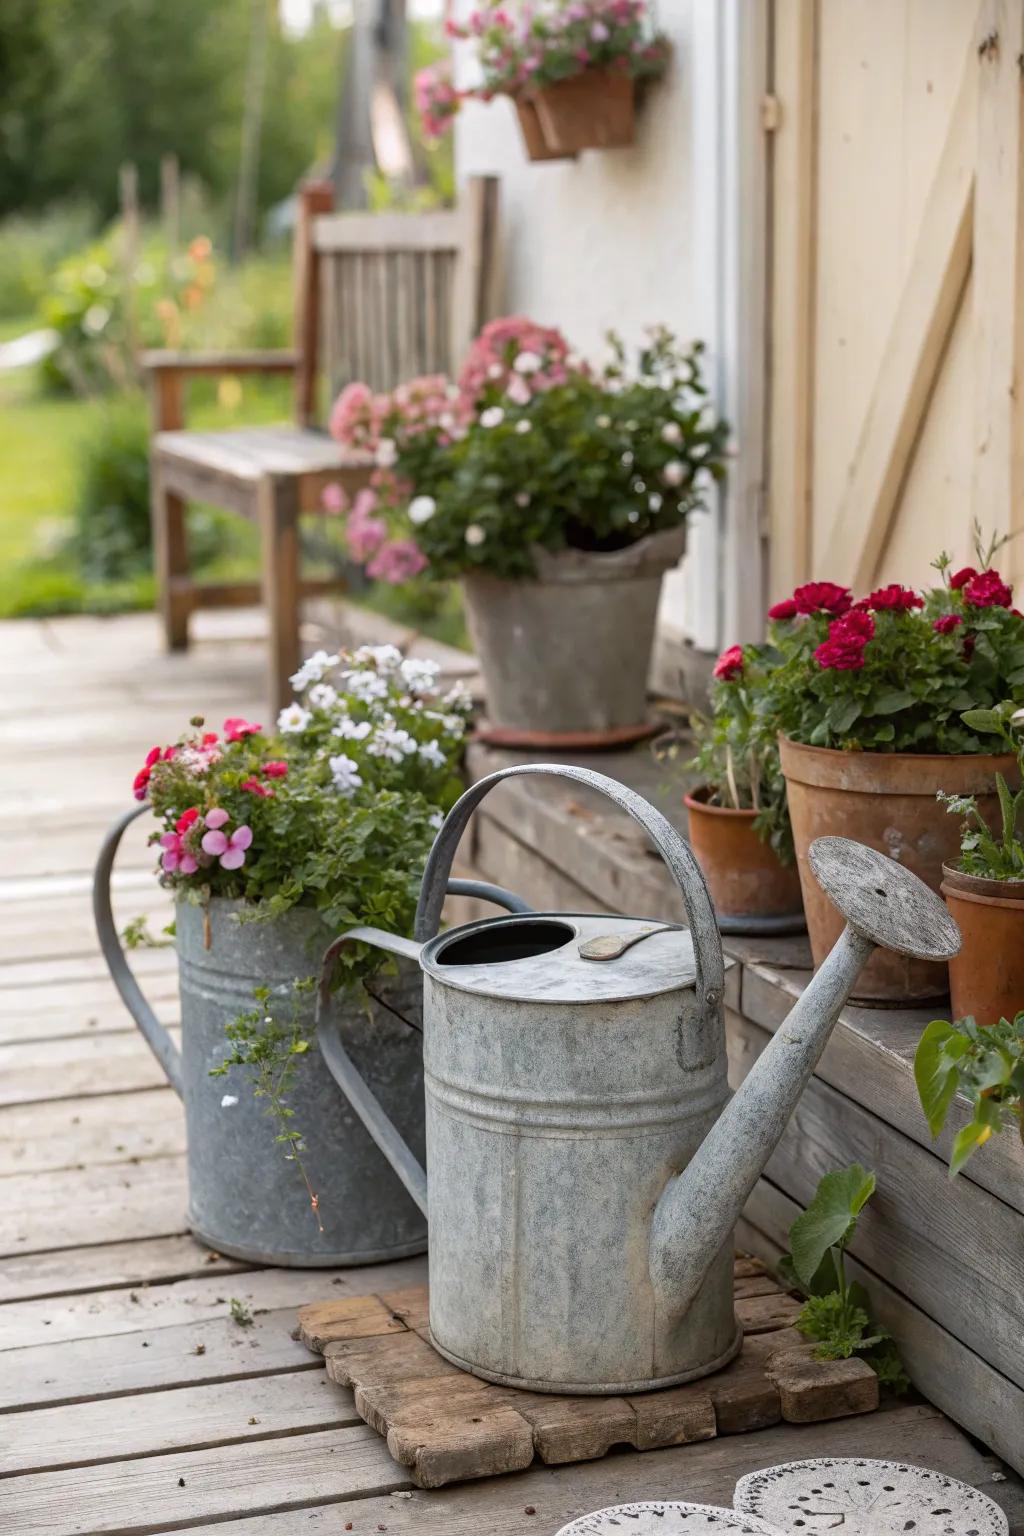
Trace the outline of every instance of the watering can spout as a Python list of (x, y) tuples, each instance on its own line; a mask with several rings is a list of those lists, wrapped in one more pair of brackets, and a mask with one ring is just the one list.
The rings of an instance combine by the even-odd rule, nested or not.
[(650, 1273), (661, 1306), (681, 1316), (689, 1308), (723, 1245), (729, 1240), (746, 1201), (782, 1135), (860, 973), (876, 946), (923, 959), (945, 961), (960, 950), (960, 931), (941, 900), (915, 876), (884, 855), (846, 838), (821, 838), (811, 845), (810, 864), (817, 881), (847, 921), (841, 936), (684, 1171), (669, 1183), (656, 1206), (651, 1235)]

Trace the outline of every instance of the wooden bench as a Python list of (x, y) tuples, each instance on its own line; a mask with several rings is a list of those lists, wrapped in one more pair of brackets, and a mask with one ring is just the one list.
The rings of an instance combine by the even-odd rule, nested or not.
[[(493, 313), (497, 180), (479, 177), (468, 180), (456, 210), (421, 214), (331, 214), (331, 183), (309, 181), (301, 187), (295, 241), (295, 350), (230, 354), (151, 352), (144, 355), (152, 399), (151, 488), (154, 558), (160, 612), (169, 649), (187, 649), (190, 614), (198, 608), (264, 602), (269, 620), (269, 704), (275, 710), (290, 699), (289, 676), (298, 666), (300, 605), (303, 596), (344, 588), (344, 580), (301, 578), (298, 516), (321, 511), (321, 495), (327, 483), (340, 483), (350, 495), (368, 482), (372, 461), (345, 453), (319, 425), (331, 400), (346, 383), (358, 379), (381, 391), (418, 374), (455, 371), (473, 336)], [(185, 426), (185, 383), (198, 375), (285, 374), (294, 380), (294, 424), (212, 432), (188, 431)], [(190, 500), (210, 502), (251, 519), (261, 530), (261, 572), (259, 582), (199, 583), (189, 573), (185, 511)]]

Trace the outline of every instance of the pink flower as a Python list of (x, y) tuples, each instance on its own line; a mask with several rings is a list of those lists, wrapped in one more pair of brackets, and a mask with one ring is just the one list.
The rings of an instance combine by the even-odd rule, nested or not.
[(159, 746), (155, 746), (148, 753), (143, 765), (133, 780), (133, 789), (134, 797), (138, 800), (143, 800), (146, 796), (153, 766), (165, 755)]
[(923, 599), (910, 589), (897, 583), (892, 583), (871, 593), (858, 607), (880, 611), (900, 611), (907, 612), (924, 607)]
[(192, 853), (186, 849), (182, 835), (178, 832), (169, 832), (160, 837), (159, 842), (164, 851), (161, 857), (161, 863), (164, 870), (169, 873), (177, 872), (183, 875), (190, 875), (198, 869), (198, 862)]
[(798, 612), (796, 601), (792, 598), (788, 598), (773, 605), (768, 611), (768, 619), (778, 621), (789, 620), (796, 616)]
[(205, 816), (205, 823), (208, 828), (217, 829), (221, 828), (226, 824), (229, 819), (229, 813), (221, 808), (212, 808)]
[(352, 558), (363, 564), (372, 558), (386, 540), (388, 531), (386, 522), (381, 518), (370, 515), (378, 502), (377, 493), (365, 487), (357, 496), (347, 521), (345, 533), (346, 543)]
[(253, 778), (249, 778), (242, 782), (241, 789), (263, 798), (273, 798), (276, 792), (270, 787)]
[(951, 590), (959, 590), (966, 585), (967, 582), (976, 577), (978, 573), (974, 567), (963, 567), (950, 577), (949, 583)]
[(199, 818), (199, 811), (195, 806), (185, 811), (178, 819), (175, 824), (175, 830), (180, 834), (184, 834)]
[(948, 614), (939, 617), (933, 623), (933, 628), (938, 634), (947, 635), (963, 624), (963, 618), (957, 614)]
[(288, 770), (288, 765), (285, 761), (277, 760), (273, 760), (265, 763), (262, 770), (265, 776), (274, 779), (282, 779), (287, 776)]
[(828, 639), (816, 648), (814, 658), (823, 669), (838, 670), (855, 670), (863, 667), (865, 646), (875, 633), (875, 625), (870, 615), (862, 610), (853, 610), (839, 617), (830, 624)]
[(251, 845), (254, 835), (248, 825), (241, 825), (229, 836), (219, 829), (228, 821), (228, 813), (220, 809), (207, 813), (206, 820), (209, 829), (203, 837), (201, 845), (205, 853), (218, 858), (222, 868), (232, 870), (240, 868), (244, 864), (246, 851)]
[(963, 595), (966, 602), (972, 607), (996, 607), (1009, 608), (1012, 603), (1012, 589), (999, 575), (995, 570), (987, 570), (970, 577), (963, 586)]
[(321, 503), (325, 511), (333, 515), (341, 514), (346, 509), (347, 501), (343, 488), (334, 482), (324, 488), (321, 498)]
[(261, 724), (248, 722), (243, 717), (230, 717), (223, 722), (223, 729), (227, 742), (234, 742), (242, 741), (248, 736), (260, 733), (263, 729)]
[(716, 679), (723, 681), (731, 681), (742, 674), (744, 664), (743, 647), (737, 644), (730, 647), (721, 654), (715, 664), (713, 674)]
[(837, 615), (845, 613), (852, 606), (852, 598), (849, 588), (828, 581), (809, 582), (796, 588), (793, 594), (793, 599), (798, 613), (806, 615), (821, 611)]
[(420, 573), (428, 563), (418, 545), (412, 539), (401, 539), (383, 543), (366, 568), (368, 575), (393, 585), (401, 584)]

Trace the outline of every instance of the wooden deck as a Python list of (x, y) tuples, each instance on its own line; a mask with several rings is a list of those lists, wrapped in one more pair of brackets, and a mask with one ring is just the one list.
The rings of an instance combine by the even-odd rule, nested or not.
[[(184, 1134), (180, 1108), (109, 984), (94, 941), (89, 902), (90, 868), (102, 829), (129, 801), (131, 777), (149, 745), (175, 737), (191, 713), (261, 715), (263, 660), (251, 615), (240, 612), (197, 620), (198, 644), (187, 656), (164, 657), (150, 617), (0, 624), (0, 830), (0, 1414), (0, 1530), (19, 1536), (214, 1530), (246, 1536), (390, 1532), (394, 1536), (550, 1536), (566, 1518), (609, 1503), (647, 1495), (729, 1502), (736, 1477), (760, 1465), (813, 1454), (893, 1456), (932, 1465), (983, 1487), (1008, 1507), (1014, 1531), (1024, 1532), (1024, 1499), (1018, 1482), (929, 1405), (902, 1406), (859, 1419), (759, 1433), (429, 1492), (413, 1490), (377, 1435), (360, 1422), (351, 1399), (292, 1336), (297, 1305), (327, 1295), (368, 1293), (420, 1281), (423, 1261), (349, 1272), (258, 1270), (208, 1254), (184, 1229)], [(134, 827), (115, 882), (119, 921), (146, 911), (157, 931), (169, 906), (154, 885), (144, 829)], [(137, 965), (164, 1019), (176, 1011), (173, 953), (142, 952)], [(232, 1297), (255, 1313), (249, 1329), (230, 1320)]]

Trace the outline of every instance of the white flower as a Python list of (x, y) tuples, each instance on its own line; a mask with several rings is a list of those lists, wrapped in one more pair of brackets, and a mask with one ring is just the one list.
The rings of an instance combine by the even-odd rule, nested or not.
[(634, 456), (632, 452), (626, 450), (621, 457), (621, 464), (625, 467), (629, 468), (633, 464)]
[(529, 385), (521, 375), (513, 375), (509, 380), (506, 390), (507, 397), (513, 404), (524, 405), (530, 401), (531, 393)]
[(441, 810), (435, 810), (428, 818), (428, 825), (435, 830), (439, 830), (443, 824), (444, 818)]
[(367, 703), (387, 697), (389, 689), (387, 680), (376, 672), (364, 671), (354, 671), (343, 674), (347, 691), (360, 702)]
[(631, 509), (627, 515), (629, 522), (634, 523), (638, 522), (640, 518), (640, 513), (635, 509)]
[(301, 691), (312, 683), (317, 683), (322, 679), (324, 672), (337, 665), (340, 659), (337, 654), (330, 654), (323, 650), (319, 650), (305, 660), (290, 680), (296, 690)]
[(596, 425), (603, 430), (609, 428), (611, 424), (611, 417), (603, 413), (596, 418)]
[(309, 688), (307, 697), (309, 704), (316, 708), (328, 709), (337, 703), (338, 695), (336, 691), (329, 683), (318, 683)]
[(671, 444), (676, 444), (680, 442), (682, 437), (682, 430), (679, 424), (674, 421), (669, 421), (663, 425), (660, 435), (665, 442)]
[(358, 770), (358, 763), (346, 755), (342, 754), (328, 758), (328, 763), (335, 789), (342, 794), (351, 794), (363, 782)]
[(486, 429), (497, 427), (504, 419), (504, 412), (502, 408), (498, 406), (493, 406), (483, 411), (480, 416), (479, 421), (481, 426)]
[(496, 362), (492, 362), (488, 367), (487, 372), (487, 376), (492, 380), (500, 378), (504, 371), (502, 365)]
[(520, 420), (516, 423), (515, 430), (517, 434), (522, 435), (529, 433), (532, 429), (532, 425), (530, 421), (524, 418)]
[(418, 749), (415, 739), (406, 730), (393, 726), (382, 726), (376, 732), (367, 749), (371, 755), (382, 757), (393, 763), (400, 763), (403, 757), (416, 754)]
[(445, 754), (435, 740), (419, 744), (419, 756), (430, 766), (436, 768), (444, 768), (446, 761)]
[(680, 460), (671, 460), (664, 467), (662, 471), (662, 479), (668, 486), (679, 486), (685, 478), (685, 468)]
[(638, 477), (638, 478), (634, 480), (632, 488), (636, 494), (643, 494), (646, 489), (646, 485), (644, 481)]
[(411, 522), (416, 526), (421, 526), (430, 520), (437, 510), (436, 501), (428, 495), (418, 495), (411, 500), (408, 507), (408, 515)]
[(462, 679), (457, 679), (449, 692), (442, 701), (445, 706), (456, 709), (470, 709), (472, 702), (471, 696), (467, 686)]
[(660, 493), (654, 492), (648, 498), (649, 511), (656, 512), (661, 509), (663, 503), (663, 499)]
[(311, 713), (296, 702), (282, 709), (277, 719), (277, 727), (280, 732), (288, 734), (293, 733), (300, 733), (305, 730), (312, 718)]
[(238, 1097), (230, 1094), (224, 1094), (220, 1102), (220, 1108), (227, 1108), (235, 1105), (239, 1102)]
[(530, 504), (531, 496), (529, 492), (523, 491), (516, 493), (514, 499), (515, 503), (519, 508), (524, 508)]
[(400, 665), (402, 658), (401, 652), (394, 645), (388, 644), (381, 645), (362, 645), (354, 653), (354, 660), (360, 663), (371, 663), (381, 672), (391, 672), (397, 670)]
[(431, 692), (441, 669), (437, 663), (428, 659), (408, 658), (401, 663), (401, 676), (412, 694)]
[(352, 740), (356, 741), (365, 739), (369, 734), (372, 728), (370, 721), (357, 721), (346, 715), (332, 730), (333, 735), (342, 739)]
[(449, 431), (456, 425), (455, 418), (451, 412), (442, 412), (438, 419), (438, 424), (443, 431)]
[(87, 309), (83, 318), (83, 328), (91, 335), (97, 335), (103, 331), (112, 315), (110, 309), (103, 305), (93, 304)]
[(527, 375), (538, 372), (543, 367), (543, 359), (536, 353), (529, 350), (523, 350), (517, 356), (513, 364), (514, 370), (520, 374)]
[(598, 20), (593, 23), (590, 30), (590, 36), (596, 42), (602, 42), (607, 40), (610, 34), (607, 26), (602, 22)]
[(388, 438), (382, 438), (376, 448), (375, 461), (378, 467), (387, 468), (393, 467), (397, 460), (397, 449), (393, 440)]
[(631, 419), (624, 423), (625, 430), (629, 432), (636, 432), (638, 429), (638, 421)]
[(477, 524), (469, 524), (466, 529), (464, 537), (466, 544), (472, 547), (478, 547), (486, 540), (486, 532), (483, 527)]

